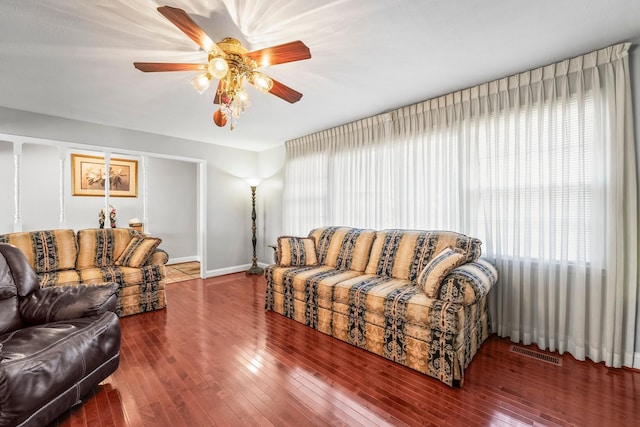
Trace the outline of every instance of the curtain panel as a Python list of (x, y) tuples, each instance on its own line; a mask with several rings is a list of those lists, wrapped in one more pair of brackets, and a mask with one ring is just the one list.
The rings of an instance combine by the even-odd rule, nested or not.
[(483, 254), (493, 260), (500, 271), (500, 280), (490, 297), (494, 332), (525, 344), (535, 343), (540, 347), (617, 367), (633, 365), (638, 277), (637, 178), (628, 58), (628, 42), (416, 104), (387, 113), (287, 142), (284, 195), (285, 233), (303, 235), (316, 226), (343, 225), (380, 229), (389, 228), (448, 229), (483, 239)]

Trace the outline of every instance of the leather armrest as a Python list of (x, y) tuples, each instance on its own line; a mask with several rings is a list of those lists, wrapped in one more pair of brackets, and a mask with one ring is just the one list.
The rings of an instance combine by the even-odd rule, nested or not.
[(117, 292), (120, 286), (114, 282), (92, 286), (85, 285), (53, 287), (38, 289), (20, 300), (20, 312), (23, 322), (34, 325), (58, 321), (98, 315), (110, 311), (115, 313), (117, 302)]

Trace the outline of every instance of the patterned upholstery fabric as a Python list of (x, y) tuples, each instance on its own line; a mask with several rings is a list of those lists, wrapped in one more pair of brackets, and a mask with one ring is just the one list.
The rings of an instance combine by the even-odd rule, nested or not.
[(76, 235), (73, 230), (54, 230), (0, 234), (0, 242), (10, 243), (20, 248), (38, 275), (41, 287), (87, 284), (96, 284), (113, 281), (119, 284), (117, 314), (123, 316), (145, 312), (166, 307), (164, 282), (165, 270), (164, 264), (168, 262), (168, 253), (156, 248), (140, 268), (115, 265), (115, 261), (121, 256), (133, 237), (140, 238), (147, 238), (145, 234), (129, 229), (88, 229), (79, 231)]
[(143, 237), (133, 236), (125, 249), (115, 261), (115, 265), (120, 266), (132, 267), (139, 268), (147, 264), (148, 260), (152, 257), (155, 250), (163, 240), (151, 237)]
[(44, 273), (55, 272), (61, 270), (71, 270), (75, 268), (77, 249), (75, 235), (73, 230), (52, 230), (12, 233), (0, 235), (0, 243), (9, 243), (19, 248), (25, 255), (29, 263), (37, 273)]
[(465, 264), (454, 269), (446, 276), (433, 295), (443, 301), (466, 305), (470, 305), (475, 303), (486, 296), (493, 284), (497, 281), (498, 273), (494, 265), (485, 259), (479, 258), (477, 261)]
[(272, 299), (271, 304), (278, 307), (277, 311), (300, 322), (331, 335), (331, 328), (334, 287), (337, 283), (362, 274), (356, 271), (346, 270), (340, 270), (327, 266), (305, 267), (291, 267), (287, 268), (274, 266), (266, 271), (272, 279), (267, 281), (272, 283), (273, 287), (267, 290), (267, 300)]
[[(348, 259), (335, 254), (355, 252), (347, 236), (355, 230), (342, 227), (326, 227), (312, 231), (310, 235), (315, 237), (320, 266), (289, 267), (269, 266), (266, 270), (267, 287), (265, 307), (320, 331), (436, 378), (451, 386), (462, 386), (464, 370), (489, 334), (490, 322), (486, 295), (497, 279), (497, 270), (487, 261), (480, 258), (480, 241), (457, 233), (438, 231), (387, 230), (375, 233), (375, 240), (369, 243), (370, 251), (363, 259), (351, 256), (351, 265), (366, 266), (366, 271), (338, 268), (339, 259)], [(459, 248), (464, 256), (463, 264), (452, 269), (434, 288), (430, 298), (416, 282), (417, 276), (436, 255), (449, 247)], [(347, 249), (334, 246), (334, 241), (345, 242)]]
[(80, 270), (81, 281), (86, 284), (97, 284), (105, 282), (115, 282), (119, 284), (117, 313), (120, 317), (163, 308), (166, 306), (165, 297), (165, 285), (162, 279), (165, 275), (165, 265), (151, 265), (140, 268), (113, 266), (88, 268)]
[(308, 235), (315, 238), (319, 264), (337, 268), (341, 270), (345, 270), (364, 271), (368, 261), (371, 248), (375, 235), (375, 231), (371, 230), (343, 227), (325, 227), (312, 230)]
[[(333, 335), (337, 338), (380, 355), (434, 377), (449, 385), (456, 385), (462, 381), (462, 373), (481, 344), (489, 335), (489, 316), (476, 306), (468, 307), (456, 306), (440, 300), (427, 297), (422, 290), (406, 280), (366, 274), (338, 284), (334, 292)], [(462, 333), (464, 324), (471, 324), (474, 334)], [(466, 351), (472, 351), (471, 355), (466, 355)]]
[(466, 261), (466, 254), (460, 250), (456, 248), (447, 247), (432, 259), (421, 272), (417, 279), (417, 284), (425, 293), (429, 297), (433, 298), (442, 280), (451, 271)]
[(123, 252), (129, 243), (132, 237), (131, 229), (117, 229), (87, 229), (78, 231), (77, 236), (79, 249), (76, 268), (80, 270), (85, 268), (113, 266), (116, 260)]
[(312, 237), (301, 237), (283, 236), (278, 238), (278, 245), (277, 249), (278, 253), (278, 264), (283, 267), (296, 266), (315, 266), (318, 262), (316, 254), (315, 239)]
[(168, 263), (169, 257), (168, 253), (165, 251), (161, 249), (157, 248), (154, 252), (149, 262), (150, 265), (164, 265)]
[(80, 284), (80, 274), (75, 270), (63, 270), (59, 271), (43, 273), (39, 273), (38, 276), (40, 280), (40, 286), (44, 288), (54, 286), (62, 286), (75, 285)]
[(481, 248), (481, 241), (462, 234), (448, 231), (383, 230), (377, 232), (367, 267), (365, 273), (385, 276), (415, 281), (420, 273), (434, 256), (448, 247), (458, 248), (466, 253), (469, 261), (474, 261), (480, 256)]

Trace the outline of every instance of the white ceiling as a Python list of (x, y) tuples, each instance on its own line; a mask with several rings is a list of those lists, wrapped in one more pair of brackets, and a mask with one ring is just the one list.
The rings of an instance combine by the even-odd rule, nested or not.
[[(640, 42), (640, 0), (438, 0), (159, 0), (1, 0), (0, 5), (0, 106), (256, 151), (281, 145), (287, 140), (567, 58), (623, 41)], [(262, 71), (304, 94), (300, 102), (291, 105), (274, 96), (251, 92), (252, 104), (233, 131), (215, 126), (212, 121), (214, 88), (199, 96), (189, 84), (195, 72), (142, 73), (134, 68), (132, 62), (199, 62), (207, 56), (197, 45), (155, 10), (165, 4), (184, 9), (215, 42), (229, 35), (240, 39), (251, 50), (301, 39), (311, 49), (312, 59), (269, 67)]]

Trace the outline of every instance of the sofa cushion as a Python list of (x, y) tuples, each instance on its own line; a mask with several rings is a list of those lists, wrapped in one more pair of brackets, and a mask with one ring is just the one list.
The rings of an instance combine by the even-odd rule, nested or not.
[(445, 277), (448, 274), (455, 268), (466, 262), (467, 255), (459, 249), (451, 247), (447, 247), (434, 257), (421, 272), (417, 279), (417, 284), (425, 293), (429, 297), (434, 298), (441, 282)]
[(306, 301), (310, 304), (316, 303), (326, 308), (332, 309), (333, 289), (336, 284), (340, 282), (360, 275), (361, 273), (350, 270), (340, 270), (327, 266), (314, 266), (316, 267), (298, 268), (270, 267), (266, 274), (273, 285), (275, 291), (291, 296), (291, 298), (302, 301)]
[(165, 292), (165, 284), (161, 280), (165, 275), (165, 265), (150, 265), (138, 268), (116, 266), (97, 268), (91, 268), (80, 270), (82, 282), (86, 284), (99, 284), (105, 282), (117, 282), (120, 286), (116, 311), (119, 317), (160, 309), (166, 307)]
[(128, 229), (119, 229), (91, 229), (79, 230), (77, 234), (78, 246), (78, 254), (76, 268), (79, 270), (87, 268), (113, 266), (116, 259), (120, 256), (131, 240), (131, 231)]
[(38, 274), (38, 278), (40, 283), (40, 286), (44, 288), (54, 286), (61, 286), (76, 285), (80, 283), (80, 277), (79, 273), (75, 270), (64, 270), (62, 271), (58, 271), (43, 273)]
[(309, 235), (315, 238), (316, 244), (316, 250), (319, 263), (342, 270), (364, 271), (368, 260), (375, 234), (375, 230), (362, 229), (346, 227), (337, 227), (323, 227), (312, 230)]
[(77, 246), (74, 231), (69, 229), (62, 229), (60, 230), (52, 230), (10, 233), (8, 234), (0, 235), (0, 243), (9, 243), (19, 248), (35, 271), (37, 273), (44, 273), (62, 270), (74, 269), (76, 264)]
[(447, 247), (454, 247), (463, 251), (467, 256), (467, 261), (473, 261), (480, 256), (481, 240), (451, 231), (432, 231), (400, 230), (394, 229), (390, 230), (377, 231), (365, 273), (415, 281), (420, 273), (434, 256)]
[(275, 309), (304, 324), (325, 333), (331, 334), (331, 324), (333, 301), (333, 288), (335, 284), (350, 278), (360, 275), (362, 273), (349, 270), (338, 270), (332, 267), (325, 266), (305, 267), (291, 267), (287, 268), (274, 266), (270, 266), (266, 271), (267, 280), (266, 303), (270, 309)]
[[(24, 328), (10, 334), (0, 335), (0, 340), (3, 344), (2, 355), (2, 373), (0, 387), (2, 399), (2, 425), (19, 425), (29, 416), (44, 407), (50, 406), (54, 412), (57, 404), (52, 402), (53, 398), (62, 395), (68, 390), (73, 390), (76, 402), (79, 397), (75, 394), (79, 392), (77, 385), (96, 370), (100, 371), (102, 365), (119, 354), (121, 335), (117, 316), (112, 311), (101, 315), (57, 322)], [(42, 425), (36, 421), (25, 425)]]
[(131, 240), (120, 256), (115, 260), (115, 265), (138, 268), (146, 265), (151, 258), (155, 250), (162, 241), (160, 238), (146, 237), (139, 237), (135, 236)]
[(316, 256), (315, 239), (311, 237), (301, 237), (283, 236), (278, 238), (278, 265), (282, 267), (299, 266), (314, 266), (318, 264), (318, 261)]
[(164, 265), (160, 266), (154, 265), (151, 265), (138, 268), (119, 266), (115, 266), (95, 268), (87, 268), (79, 271), (82, 283), (89, 284), (96, 284), (106, 282), (115, 282), (124, 287), (160, 281), (165, 275), (165, 270)]
[[(421, 289), (408, 280), (372, 275), (361, 275), (335, 284), (333, 312), (341, 315), (342, 320), (350, 323), (346, 330), (351, 330), (353, 336), (358, 329), (362, 335), (367, 333), (363, 329), (365, 323), (384, 328), (391, 335), (416, 328), (425, 328), (431, 333), (457, 331), (464, 322), (465, 313), (461, 306), (456, 306), (449, 303), (428, 297)], [(432, 339), (430, 335), (420, 338), (428, 341)], [(343, 325), (335, 325), (337, 329), (345, 329)]]

